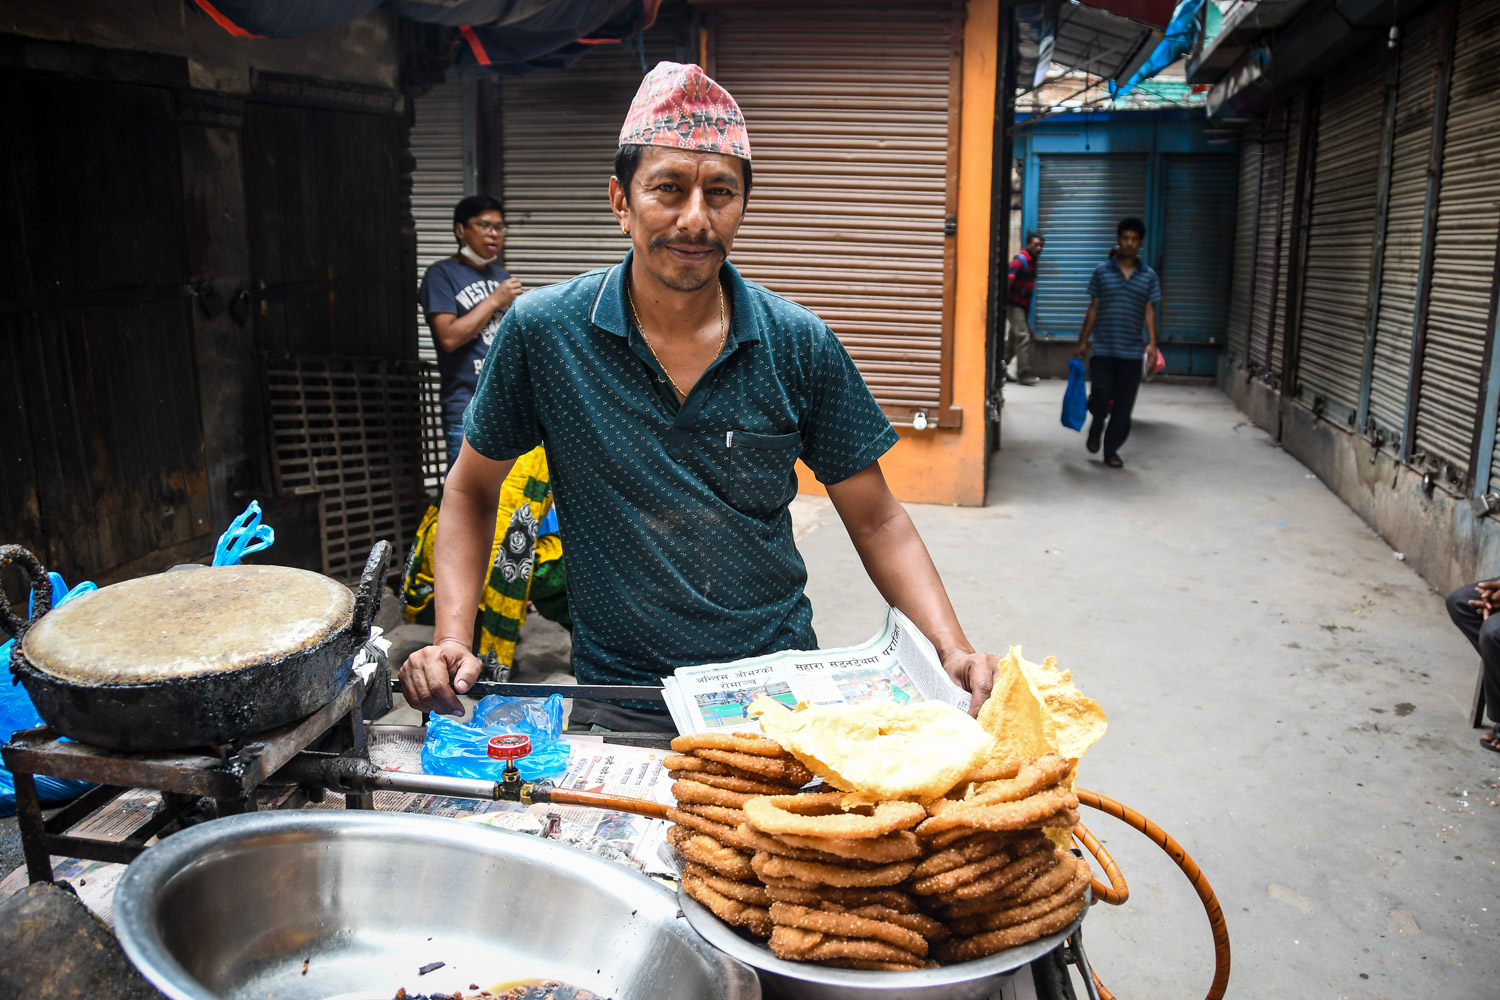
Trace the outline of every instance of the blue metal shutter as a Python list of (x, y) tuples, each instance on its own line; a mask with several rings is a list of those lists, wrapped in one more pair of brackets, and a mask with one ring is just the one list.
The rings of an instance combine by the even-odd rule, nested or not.
[(1036, 293), (1034, 300), (1034, 325), (1038, 335), (1077, 340), (1089, 302), (1088, 283), (1094, 269), (1107, 258), (1114, 243), (1118, 221), (1127, 216), (1147, 217), (1147, 155), (1042, 154), (1038, 158), (1039, 188), (1038, 229), (1047, 240), (1038, 262)]
[(1238, 162), (1235, 156), (1220, 154), (1170, 154), (1164, 157), (1164, 226), (1159, 240), (1162, 299), (1158, 315), (1158, 333), (1169, 374), (1214, 375), (1226, 330), (1226, 303), (1229, 293), (1234, 244), (1223, 237), (1235, 227)]

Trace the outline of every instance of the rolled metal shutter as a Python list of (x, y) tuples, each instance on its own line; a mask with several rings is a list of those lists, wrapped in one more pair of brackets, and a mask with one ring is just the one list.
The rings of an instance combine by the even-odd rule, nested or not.
[(747, 277), (815, 311), (840, 337), (878, 402), (896, 419), (920, 409), (936, 412), (941, 404), (943, 351), (951, 314), (945, 223), (956, 203), (956, 39), (962, 23), (959, 7), (947, 4), (901, 3), (880, 6), (878, 17), (843, 6), (779, 6), (771, 11), (727, 7), (713, 11), (714, 77), (734, 95), (745, 115), (754, 157), (756, 186), (732, 254)]
[(1276, 306), (1277, 276), (1283, 183), (1287, 140), (1285, 111), (1277, 110), (1271, 114), (1262, 131), (1255, 229), (1253, 279), (1249, 292), (1247, 367), (1257, 371), (1264, 370), (1268, 363), (1272, 327)]
[(1248, 330), (1251, 286), (1255, 264), (1256, 230), (1261, 152), (1259, 124), (1247, 128), (1241, 133), (1239, 156), (1233, 245), (1234, 253), (1226, 327), (1227, 353), (1235, 365), (1244, 366), (1248, 359)]
[(1095, 268), (1106, 260), (1115, 242), (1117, 223), (1126, 216), (1147, 217), (1147, 155), (1105, 155), (1043, 154), (1038, 156), (1038, 229), (1046, 238), (1045, 250), (1039, 259), (1033, 317), (1037, 334), (1068, 339), (1077, 339), (1089, 304), (1088, 282)]
[[(630, 247), (609, 206), (608, 187), (622, 123), (643, 76), (640, 51), (627, 45), (597, 45), (566, 70), (503, 78), (501, 85), (501, 114), (503, 197), (507, 225), (505, 267), (529, 288), (565, 281), (589, 270), (618, 264)], [(661, 22), (645, 35), (647, 65), (675, 56), (675, 42), (670, 26)]]
[(1411, 367), (1411, 353), (1420, 264), (1439, 57), (1439, 12), (1432, 11), (1403, 26), (1384, 253), (1372, 370), (1369, 410), (1365, 430), (1379, 442), (1399, 448), (1405, 422)]
[[(463, 92), (461, 80), (452, 76), (415, 101), (413, 126), (410, 131), (410, 149), (415, 162), (412, 172), (412, 211), (416, 226), (418, 281), (430, 264), (453, 253), (455, 249), (452, 220), (454, 207), (466, 194), (464, 152)], [(418, 326), (418, 353), (421, 360), (436, 363), (436, 351), (419, 307)]]
[(1233, 247), (1222, 236), (1235, 224), (1238, 160), (1225, 154), (1169, 154), (1164, 157), (1165, 197), (1159, 266), (1162, 299), (1158, 316), (1158, 333), (1163, 349), (1170, 374), (1213, 375), (1226, 331), (1225, 301), (1229, 292)]
[(1352, 424), (1360, 396), (1365, 339), (1368, 327), (1371, 259), (1376, 223), (1387, 66), (1383, 40), (1348, 59), (1325, 77), (1323, 101), (1318, 120), (1310, 216), (1304, 276), (1296, 394), (1301, 401), (1326, 412), (1331, 419)]
[(1294, 256), (1293, 239), (1297, 179), (1301, 164), (1301, 139), (1307, 108), (1305, 92), (1299, 92), (1288, 101), (1286, 108), (1284, 159), (1281, 188), (1278, 197), (1280, 208), (1276, 279), (1276, 301), (1273, 311), (1269, 349), (1268, 376), (1274, 385), (1279, 381), (1284, 364), (1288, 325), (1291, 321), (1292, 311), (1288, 306), (1292, 302), (1291, 265)]
[(1481, 389), (1484, 352), (1490, 330), (1497, 233), (1500, 222), (1500, 190), (1496, 183), (1500, 152), (1500, 107), (1493, 98), (1500, 83), (1500, 1), (1461, 3), (1451, 81), (1433, 263), (1433, 275), (1413, 448), (1430, 465), (1451, 465), (1460, 478), (1469, 470)]

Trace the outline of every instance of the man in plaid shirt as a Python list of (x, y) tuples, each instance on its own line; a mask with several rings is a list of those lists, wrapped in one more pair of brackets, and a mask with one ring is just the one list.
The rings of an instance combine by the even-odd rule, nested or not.
[(1028, 318), (1035, 286), (1036, 260), (1044, 245), (1044, 236), (1032, 231), (1028, 234), (1025, 248), (1014, 257), (1009, 266), (1007, 304), (1009, 335), (1006, 346), (1005, 363), (1007, 367), (1014, 356), (1016, 363), (1016, 380), (1023, 385), (1036, 385), (1040, 380), (1031, 373), (1031, 347), (1033, 338)]

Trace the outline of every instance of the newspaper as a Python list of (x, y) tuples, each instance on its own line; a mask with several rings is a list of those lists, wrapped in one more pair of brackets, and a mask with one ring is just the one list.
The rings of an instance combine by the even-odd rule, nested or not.
[(680, 669), (663, 681), (666, 701), (677, 730), (682, 734), (718, 731), (759, 730), (759, 722), (746, 714), (757, 697), (768, 696), (790, 707), (802, 702), (817, 705), (856, 705), (888, 702), (941, 701), (967, 711), (971, 697), (944, 672), (933, 644), (898, 610), (889, 607), (881, 630), (863, 644), (839, 649), (783, 652), (726, 663)]

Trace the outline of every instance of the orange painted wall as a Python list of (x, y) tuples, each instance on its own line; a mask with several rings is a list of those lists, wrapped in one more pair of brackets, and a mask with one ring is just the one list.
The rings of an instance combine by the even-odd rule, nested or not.
[[(990, 220), (994, 111), (998, 65), (997, 38), (1000, 0), (967, 0), (964, 30), (960, 122), (958, 218), (954, 328), (954, 405), (963, 408), (963, 426), (957, 430), (923, 430), (897, 428), (902, 440), (881, 459), (882, 469), (897, 498), (906, 502), (983, 506), (986, 478), (984, 389), (987, 300), (990, 266)], [(799, 462), (799, 488), (805, 493), (826, 494), (811, 472)]]

